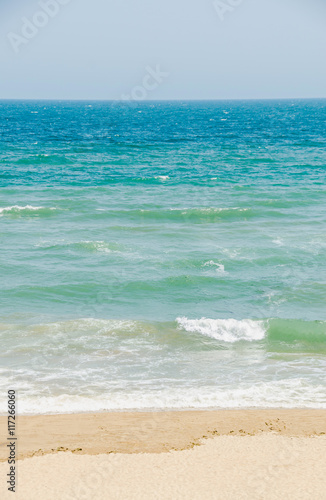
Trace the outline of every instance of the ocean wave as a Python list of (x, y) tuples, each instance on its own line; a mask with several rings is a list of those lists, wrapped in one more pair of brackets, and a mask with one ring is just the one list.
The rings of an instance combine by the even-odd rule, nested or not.
[[(173, 346), (175, 341), (182, 342), (186, 348), (197, 343), (196, 337), (190, 338), (186, 333), (196, 334), (228, 344), (233, 344), (241, 341), (250, 342), (259, 342), (264, 341), (262, 345), (268, 350), (277, 351), (279, 345), (284, 353), (298, 345), (302, 345), (306, 352), (313, 352), (317, 349), (323, 349), (326, 342), (326, 321), (307, 321), (295, 319), (268, 318), (259, 320), (253, 319), (245, 319), (239, 320), (231, 318), (225, 319), (215, 319), (203, 317), (199, 319), (190, 319), (184, 316), (177, 317), (175, 321), (151, 321), (143, 319), (122, 319), (89, 317), (37, 323), (27, 323), (20, 317), (15, 322), (9, 321), (5, 317), (0, 323), (0, 335), (5, 335), (9, 332), (19, 332), (24, 331), (24, 335), (37, 335), (41, 333), (48, 334), (82, 332), (90, 335), (90, 340), (94, 332), (108, 334), (112, 332), (119, 337), (123, 338), (127, 335), (134, 336), (135, 344), (142, 336), (146, 337), (151, 331), (150, 342), (154, 348), (156, 342), (160, 343), (167, 333), (172, 334), (171, 341)], [(103, 300), (100, 293), (97, 298)]]
[(268, 329), (268, 339), (276, 343), (286, 343), (290, 344), (297, 343), (302, 343), (307, 346), (308, 344), (317, 346), (326, 343), (326, 321), (322, 321), (318, 320), (314, 321), (308, 321), (292, 319), (283, 319), (274, 318), (266, 320), (266, 324)]
[(185, 221), (197, 223), (214, 223), (223, 220), (246, 219), (255, 215), (250, 208), (232, 207), (221, 208), (211, 207), (204, 207), (202, 208), (170, 208), (158, 210), (156, 209), (141, 209), (124, 212), (124, 215), (129, 216), (136, 216), (142, 219), (148, 219), (163, 220), (179, 222), (183, 222)]
[(120, 253), (124, 247), (116, 243), (110, 243), (103, 241), (95, 241), (85, 240), (77, 242), (68, 242), (63, 240), (58, 242), (43, 241), (35, 245), (35, 247), (45, 249), (47, 250), (64, 249), (66, 248), (72, 250), (90, 252), (90, 253), (94, 252), (105, 253)]
[(292, 319), (285, 319), (271, 318), (262, 320), (242, 319), (244, 320), (228, 319), (211, 319), (207, 318), (195, 319), (189, 319), (185, 317), (180, 317), (176, 319), (179, 329), (193, 333), (197, 333), (221, 341), (228, 343), (234, 343), (240, 341), (249, 341), (249, 342), (265, 340), (270, 343), (287, 345), (301, 344), (305, 344), (306, 349), (309, 343), (311, 347), (326, 344), (326, 321), (308, 321)]
[[(325, 384), (323, 377), (325, 362), (322, 342), (326, 342), (326, 322), (277, 319), (273, 318), (261, 320), (210, 319), (206, 318), (197, 319), (179, 318), (175, 321), (148, 321), (137, 319), (108, 319), (80, 317), (47, 322), (45, 317), (6, 316), (1, 319), (0, 330), (3, 358), (20, 359), (20, 367), (14, 372), (4, 365), (0, 370), (0, 390), (18, 383), (20, 388), (21, 414), (42, 413), (129, 410), (154, 410), (204, 408), (326, 408)], [(304, 343), (304, 358), (296, 349), (296, 342)], [(5, 403), (1, 402), (0, 411), (5, 413)]]
[(223, 207), (219, 208), (215, 207), (191, 208), (176, 208), (172, 207), (159, 209), (155, 207), (143, 209), (141, 208), (133, 209), (116, 210), (108, 209), (96, 209), (97, 218), (112, 220), (116, 219), (120, 222), (124, 219), (134, 222), (156, 222), (179, 223), (192, 223), (196, 224), (209, 223), (214, 223), (226, 221), (249, 220), (261, 214), (250, 208), (232, 207)]
[(176, 320), (180, 328), (188, 332), (199, 333), (217, 340), (229, 343), (237, 342), (242, 340), (247, 341), (255, 341), (264, 339), (266, 333), (266, 329), (263, 321), (255, 321), (248, 319), (243, 320), (227, 319), (210, 319), (206, 318), (196, 319), (189, 319), (185, 317), (181, 317)]
[(14, 205), (12, 206), (4, 207), (0, 207), (0, 217), (6, 215), (16, 216), (17, 217), (26, 215), (27, 216), (43, 216), (52, 215), (56, 208), (52, 207), (47, 207), (27, 205), (25, 206)]

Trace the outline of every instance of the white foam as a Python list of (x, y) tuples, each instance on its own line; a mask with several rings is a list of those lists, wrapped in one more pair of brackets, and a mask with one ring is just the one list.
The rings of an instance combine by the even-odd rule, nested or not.
[(75, 331), (89, 333), (91, 329), (101, 332), (108, 332), (124, 330), (125, 331), (132, 331), (142, 323), (130, 320), (123, 320), (88, 318), (80, 318), (78, 319), (65, 321), (54, 323), (45, 323), (31, 326), (30, 328), (33, 334), (36, 332), (53, 334), (62, 332), (67, 333)]
[(24, 211), (34, 211), (47, 209), (48, 210), (56, 210), (55, 208), (51, 207), (34, 206), (30, 205), (22, 206), (17, 205), (13, 205), (13, 206), (4, 207), (0, 208), (0, 214), (14, 212), (12, 213), (16, 213)]
[[(75, 413), (80, 412), (134, 410), (199, 409), (215, 408), (220, 409), (261, 408), (312, 408), (326, 409), (325, 387), (321, 385), (308, 385), (301, 379), (297, 379), (263, 382), (258, 382), (254, 384), (241, 384), (236, 387), (211, 386), (191, 387), (172, 387), (152, 390), (147, 387), (143, 387), (138, 390), (117, 391), (113, 390), (87, 396), (80, 394), (65, 394), (53, 396), (36, 396), (32, 391), (20, 398), (19, 409), (21, 414)], [(0, 402), (0, 411), (3, 415), (7, 411), (5, 402)]]
[(155, 180), (156, 179), (164, 181), (170, 179), (170, 177), (168, 176), (155, 176)]
[(189, 319), (185, 317), (181, 317), (176, 320), (180, 328), (188, 332), (198, 333), (225, 342), (232, 343), (243, 340), (248, 341), (262, 340), (265, 336), (266, 330), (263, 321), (255, 321), (247, 319), (242, 320), (228, 319), (211, 319), (207, 318), (195, 319)]
[(223, 264), (216, 263), (212, 260), (204, 263), (204, 267), (215, 267), (215, 271), (219, 274), (223, 275), (224, 274), (228, 274), (225, 270), (225, 268)]

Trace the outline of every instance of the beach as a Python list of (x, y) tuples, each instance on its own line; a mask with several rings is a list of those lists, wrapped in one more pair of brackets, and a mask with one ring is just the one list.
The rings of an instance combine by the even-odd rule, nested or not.
[(142, 2), (50, 0), (7, 2), (0, 6), (3, 40), (0, 62), (3, 76), (0, 89), (0, 500), (313, 500), (326, 500), (326, 71), (321, 55), (326, 41), (326, 2), (270, 2), (234, 0)]
[[(18, 438), (17, 487), (15, 498), (27, 500), (36, 498), (72, 500), (103, 498), (108, 499), (169, 498), (192, 499), (235, 499), (239, 498), (264, 499), (288, 498), (313, 499), (324, 498), (325, 491), (326, 439), (326, 412), (322, 410), (281, 410), (241, 410), (158, 412), (122, 412), (81, 414), (22, 416), (18, 421), (17, 434)], [(12, 493), (4, 491), (4, 476), (8, 473), (7, 452), (5, 446), (1, 446), (1, 498), (12, 498)], [(1, 435), (6, 435), (6, 417), (0, 417)]]

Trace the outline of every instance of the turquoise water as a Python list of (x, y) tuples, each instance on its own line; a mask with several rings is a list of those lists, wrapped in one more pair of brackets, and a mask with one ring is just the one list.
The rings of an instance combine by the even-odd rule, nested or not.
[(326, 100), (303, 101), (248, 101), (140, 103), (64, 102), (0, 102), (0, 274), (0, 339), (1, 343), (0, 388), (5, 393), (10, 386), (18, 390), (20, 413), (117, 409), (171, 408), (306, 407), (326, 408), (326, 258), (326, 124)]

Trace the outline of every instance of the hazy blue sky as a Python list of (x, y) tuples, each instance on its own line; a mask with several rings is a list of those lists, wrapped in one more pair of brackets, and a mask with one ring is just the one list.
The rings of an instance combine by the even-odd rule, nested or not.
[[(235, 98), (326, 97), (326, 0), (214, 0), (187, 0), (50, 0), (43, 0), (48, 7), (41, 6), (41, 0), (0, 0), (1, 64), (0, 98), (116, 99), (125, 96), (153, 99), (212, 99)], [(151, 73), (159, 68), (165, 74), (154, 78)], [(52, 18), (44, 13), (52, 4)], [(24, 17), (33, 23), (27, 28)]]

